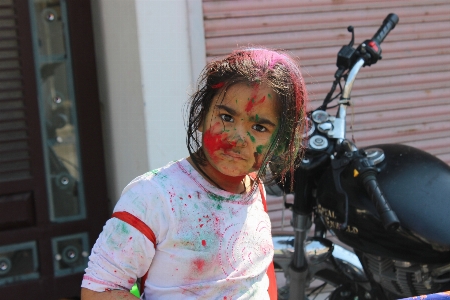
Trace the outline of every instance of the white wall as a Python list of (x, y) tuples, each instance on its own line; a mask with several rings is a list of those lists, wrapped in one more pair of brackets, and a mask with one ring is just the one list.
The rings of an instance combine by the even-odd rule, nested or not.
[(205, 62), (203, 19), (200, 0), (93, 0), (92, 5), (98, 76), (104, 128), (105, 157), (107, 169), (108, 192), (114, 205), (126, 184), (135, 177), (152, 169), (160, 167), (170, 161), (187, 156), (183, 111), (183, 107), (194, 82)]
[(187, 156), (185, 142), (186, 136), (183, 115), (183, 108), (192, 87), (191, 59), (189, 37), (189, 20), (186, 0), (164, 0), (160, 1), (136, 0), (136, 12), (138, 28), (142, 86), (144, 99), (148, 145), (147, 152), (150, 168), (158, 168), (173, 160)]

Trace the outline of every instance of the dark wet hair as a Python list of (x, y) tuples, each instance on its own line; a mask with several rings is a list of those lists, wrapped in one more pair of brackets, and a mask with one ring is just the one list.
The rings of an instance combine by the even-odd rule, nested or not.
[[(205, 165), (206, 157), (202, 149), (201, 135), (198, 130), (211, 105), (213, 99), (216, 94), (224, 92), (230, 86), (237, 83), (256, 84), (254, 83), (264, 84), (273, 89), (277, 96), (279, 111), (279, 123), (277, 132), (267, 152), (257, 176), (267, 181), (273, 178), (283, 182), (288, 173), (293, 179), (293, 173), (303, 153), (302, 137), (306, 124), (306, 112), (307, 94), (303, 78), (298, 65), (293, 58), (283, 51), (260, 48), (246, 48), (233, 52), (224, 58), (211, 61), (206, 65), (199, 79), (196, 92), (191, 96), (188, 109), (187, 130), (187, 144), (188, 150), (195, 164)], [(271, 176), (266, 176), (267, 166), (269, 166)]]

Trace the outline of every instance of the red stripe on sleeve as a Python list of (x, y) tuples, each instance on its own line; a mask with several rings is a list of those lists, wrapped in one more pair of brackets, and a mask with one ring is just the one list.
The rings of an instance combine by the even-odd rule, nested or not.
[(156, 250), (156, 238), (154, 232), (150, 229), (151, 228), (142, 221), (133, 215), (127, 212), (123, 211), (119, 212), (114, 212), (111, 216), (117, 218), (128, 224), (132, 226), (146, 236), (153, 244)]

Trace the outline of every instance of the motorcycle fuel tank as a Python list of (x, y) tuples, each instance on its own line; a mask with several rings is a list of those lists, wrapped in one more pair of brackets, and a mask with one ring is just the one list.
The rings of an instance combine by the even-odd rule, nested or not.
[(354, 248), (363, 252), (381, 256), (387, 256), (401, 260), (406, 260), (425, 263), (437, 263), (450, 262), (450, 167), (435, 157), (421, 150), (404, 145), (396, 144), (384, 144), (372, 146), (366, 148), (379, 148), (384, 151), (385, 159), (376, 166), (381, 170), (377, 176), (381, 190), (388, 202), (399, 218), (400, 228), (395, 231), (387, 231), (383, 226), (376, 211), (375, 207), (368, 197), (364, 188), (359, 184), (351, 167), (347, 167), (341, 174), (341, 185), (348, 195), (348, 227), (344, 230), (339, 229), (339, 224), (345, 221), (345, 197), (336, 191), (331, 168), (327, 170), (319, 180), (317, 192), (317, 209), (326, 224), (337, 236), (341, 241)]

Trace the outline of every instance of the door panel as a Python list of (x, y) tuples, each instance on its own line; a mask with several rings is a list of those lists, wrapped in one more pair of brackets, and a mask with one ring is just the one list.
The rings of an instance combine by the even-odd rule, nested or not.
[(100, 115), (95, 65), (90, 6), (89, 0), (0, 0), (0, 296), (6, 299), (59, 299), (79, 296), (81, 280), (90, 250), (108, 216), (108, 202), (106, 190)]

